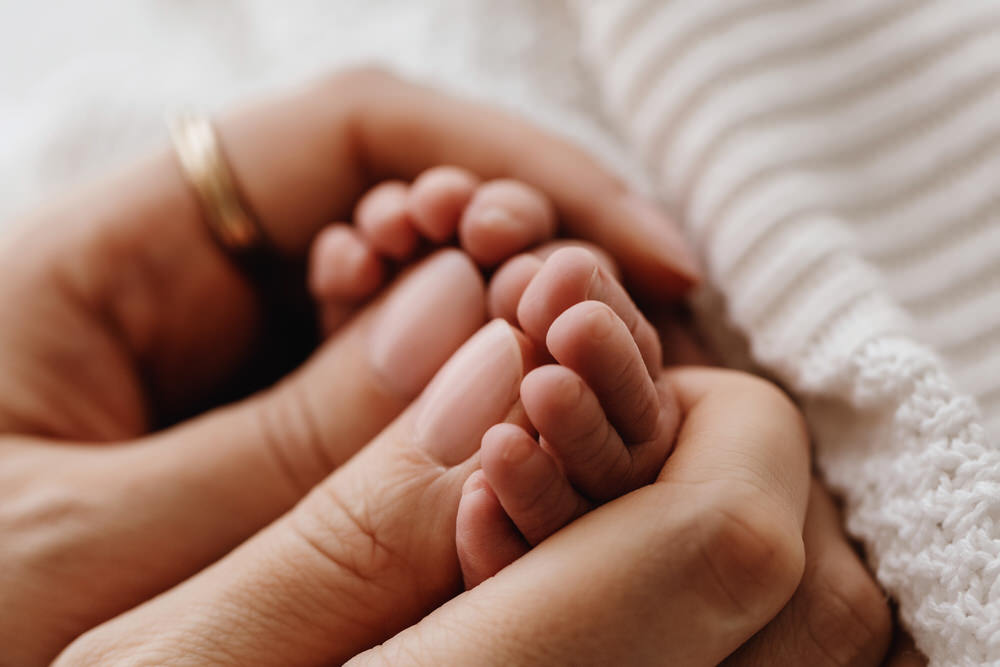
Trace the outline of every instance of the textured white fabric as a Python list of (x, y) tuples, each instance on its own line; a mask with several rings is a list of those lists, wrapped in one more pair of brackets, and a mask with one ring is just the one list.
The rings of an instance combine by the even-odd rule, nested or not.
[[(712, 3), (637, 1), (579, 4), (582, 35), (611, 109), (706, 261), (711, 285), (722, 294), (730, 320), (748, 337), (754, 358), (802, 399), (814, 433), (820, 469), (845, 500), (849, 529), (864, 541), (880, 582), (899, 600), (902, 617), (934, 664), (1000, 664), (1000, 454), (982, 426), (1000, 427), (1000, 55), (1000, 7), (997, 3), (911, 2), (907, 0), (800, 2), (756, 0)], [(972, 396), (988, 410), (983, 420)]]
[[(784, 383), (806, 408), (823, 474), (845, 499), (849, 530), (864, 541), (881, 583), (898, 599), (904, 621), (935, 665), (1000, 663), (1000, 402), (1000, 3), (878, 0), (676, 2), (613, 0), (562, 4), (524, 0), (301, 2), (101, 2), (21, 3), (0, 8), (0, 136), (0, 219), (161, 140), (160, 115), (181, 102), (211, 108), (351, 62), (373, 59), (522, 112), (592, 149), (639, 188), (656, 190), (680, 220), (706, 262), (709, 284), (699, 300), (706, 328), (717, 335), (733, 329), (745, 336), (755, 363)], [(722, 351), (739, 360), (739, 342)]]

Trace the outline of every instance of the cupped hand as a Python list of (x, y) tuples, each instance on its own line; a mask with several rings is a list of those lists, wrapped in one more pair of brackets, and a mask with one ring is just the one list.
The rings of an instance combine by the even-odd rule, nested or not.
[(727, 665), (845, 665), (860, 666), (925, 664), (921, 655), (901, 641), (886, 655), (893, 633), (887, 601), (848, 542), (832, 500), (815, 479), (810, 482), (806, 465), (808, 440), (797, 412), (774, 386), (740, 373), (692, 367), (666, 371), (665, 376), (682, 401), (684, 419), (676, 447), (656, 483), (605, 505), (574, 522), (481, 585), (452, 600), (410, 628), (356, 658), (350, 665), (422, 664)]
[(67, 664), (92, 661), (131, 663), (314, 664), (345, 660), (361, 650), (384, 643), (356, 658), (358, 664), (643, 664), (647, 663), (714, 664), (738, 648), (778, 613), (794, 593), (804, 567), (802, 532), (809, 487), (807, 436), (797, 411), (779, 391), (762, 381), (733, 372), (690, 368), (665, 373), (683, 405), (683, 423), (677, 447), (655, 483), (607, 504), (575, 522), (478, 587), (447, 602), (462, 587), (452, 530), (464, 480), (475, 467), (478, 440), (490, 425), (511, 412), (522, 371), (520, 339), (510, 326), (498, 320), (481, 330), (448, 363), (414, 405), (368, 447), (324, 481), (291, 512), (208, 569), (173, 590), (85, 634), (60, 657)]
[[(413, 273), (421, 288), (399, 292), (359, 316), (294, 375), (260, 394), (151, 434), (156, 428), (253, 389), (303, 357), (295, 308), (268, 310), (276, 303), (293, 304), (304, 295), (304, 280), (292, 291), (265, 299), (214, 243), (195, 197), (166, 151), (105, 182), (52, 204), (27, 221), (25, 236), (3, 247), (4, 279), (0, 284), (0, 483), (0, 610), (0, 641), (5, 659), (19, 665), (46, 662), (79, 633), (177, 583), (219, 557), (279, 515), (399, 414), (452, 352), (486, 320), (482, 284), (472, 265), (445, 253)], [(552, 199), (564, 231), (600, 242), (618, 257), (636, 285), (667, 298), (683, 290), (695, 275), (670, 224), (580, 151), (511, 117), (427, 90), (372, 70), (344, 73), (282, 98), (222, 118), (217, 127), (242, 194), (257, 214), (277, 253), (293, 263), (301, 258), (317, 229), (331, 221), (345, 218), (365, 187), (381, 177), (409, 178), (438, 163), (459, 165), (484, 178), (511, 176), (533, 185)], [(414, 303), (414, 293), (441, 295), (424, 304), (427, 317), (410, 325), (441, 327), (434, 348), (422, 355), (405, 383), (377, 361), (396, 357), (370, 353), (374, 325), (393, 303)]]
[[(32, 216), (23, 239), (4, 247), (5, 280), (0, 285), (0, 317), (5, 323), (0, 341), (0, 361), (6, 371), (0, 381), (0, 431), (101, 441), (132, 437), (144, 432), (162, 416), (189, 412), (194, 404), (267, 355), (255, 347), (269, 321), (258, 294), (211, 239), (195, 196), (167, 151), (107, 181), (63, 199)], [(223, 117), (216, 127), (242, 193), (280, 256), (300, 260), (318, 229), (332, 221), (345, 220), (366, 188), (386, 178), (411, 179), (428, 167), (447, 164), (463, 167), (483, 179), (511, 177), (533, 186), (553, 202), (562, 232), (590, 240), (613, 254), (637, 288), (662, 300), (680, 295), (697, 277), (676, 227), (580, 150), (511, 116), (404, 82), (380, 71), (359, 70), (343, 73), (294, 93)]]
[[(803, 534), (806, 564), (802, 580), (791, 599), (778, 615), (726, 660), (726, 665), (879, 665), (892, 635), (888, 602), (843, 532), (842, 520), (827, 492), (813, 480)], [(466, 584), (474, 584), (494, 576), (526, 551), (529, 545), (547, 537), (581, 511), (579, 500), (567, 503), (565, 489), (546, 470), (537, 453), (532, 457), (506, 456), (504, 441), (486, 436), (482, 456), (486, 483), (477, 471), (468, 483), (459, 508), (457, 544)], [(672, 364), (711, 363), (711, 358), (676, 311), (659, 319), (664, 345)], [(901, 631), (890, 653), (890, 665), (925, 664)], [(506, 270), (523, 276), (539, 269), (540, 263), (524, 255), (510, 262)], [(548, 434), (546, 451), (566, 456)], [(585, 455), (589, 449), (579, 440), (569, 456)], [(583, 424), (582, 433), (589, 433), (593, 422), (583, 418), (568, 421)], [(588, 466), (597, 462), (590, 453), (585, 460)], [(494, 286), (505, 277), (503, 271), (494, 280)], [(571, 459), (559, 468), (565, 471), (573, 463)], [(503, 433), (519, 431), (508, 427)], [(537, 281), (545, 276), (536, 272)], [(563, 267), (560, 276), (569, 274)]]
[[(442, 363), (485, 321), (485, 294), (477, 266), (455, 249), (435, 254), (398, 279), (392, 288), (341, 329), (308, 363), (274, 387), (161, 432), (119, 442), (98, 443), (9, 435), (0, 438), (0, 600), (0, 656), (0, 664), (44, 664), (78, 634), (177, 583), (218, 558), (295, 504), (320, 478), (346, 460), (396, 416), (422, 388)], [(424, 341), (419, 359), (408, 356), (414, 336)]]

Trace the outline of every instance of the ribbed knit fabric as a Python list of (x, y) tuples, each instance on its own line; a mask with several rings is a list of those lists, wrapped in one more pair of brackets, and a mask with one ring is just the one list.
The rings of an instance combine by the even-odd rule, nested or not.
[(1000, 432), (1000, 4), (971, 2), (914, 3), (907, 0), (670, 2), (635, 0), (578, 4), (584, 40), (611, 112), (652, 173), (658, 191), (677, 213), (706, 262), (711, 285), (723, 295), (729, 319), (748, 337), (754, 358), (802, 398), (815, 438), (820, 469), (845, 500), (848, 526), (864, 542), (880, 581), (899, 602), (903, 620), (934, 664), (1000, 664), (1000, 452), (988, 440), (972, 394), (985, 406), (991, 433)]
[(935, 665), (1000, 663), (1000, 356), (1000, 4), (986, 1), (833, 0), (804, 2), (785, 0), (582, 0), (574, 5), (526, 0), (245, 1), (231, 4), (95, 0), (87, 3), (14, 3), (0, 11), (0, 60), (18, 65), (0, 69), (0, 214), (3, 218), (162, 140), (162, 113), (183, 104), (215, 108), (267, 89), (282, 88), (339, 65), (370, 60), (521, 112), (593, 150), (637, 187), (655, 189), (672, 209), (705, 260), (709, 285), (697, 301), (706, 329), (722, 342), (724, 356), (742, 364), (746, 342), (757, 365), (781, 380), (805, 407), (824, 476), (845, 499), (849, 530), (864, 541), (882, 584), (899, 600), (902, 618)]

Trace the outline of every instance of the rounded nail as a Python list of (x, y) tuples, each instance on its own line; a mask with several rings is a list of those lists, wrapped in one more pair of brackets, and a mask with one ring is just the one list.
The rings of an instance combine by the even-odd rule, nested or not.
[(456, 250), (446, 250), (433, 255), (411, 273), (403, 277), (382, 306), (380, 314), (373, 320), (369, 349), (369, 360), (384, 386), (401, 397), (409, 399), (419, 394), (436, 372), (461, 345), (485, 320), (485, 289), (479, 272), (464, 254)]
[(484, 433), (493, 425), (503, 421), (517, 400), (519, 384), (523, 376), (523, 363), (520, 346), (511, 326), (502, 320), (494, 320), (473, 336), (445, 365), (420, 399), (413, 431), (416, 443), (443, 465), (455, 465), (465, 460), (478, 449)]

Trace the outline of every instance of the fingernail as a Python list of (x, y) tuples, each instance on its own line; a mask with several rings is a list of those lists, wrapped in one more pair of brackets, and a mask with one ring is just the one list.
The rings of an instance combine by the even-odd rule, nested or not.
[(534, 448), (532, 444), (522, 438), (517, 438), (508, 442), (502, 454), (502, 459), (506, 462), (515, 466), (525, 462), (531, 457), (534, 452)]
[(660, 206), (646, 197), (633, 193), (626, 196), (625, 203), (626, 212), (634, 222), (639, 230), (650, 243), (650, 249), (671, 267), (685, 274), (694, 282), (700, 280), (701, 273), (700, 264), (680, 229), (678, 223), (663, 213)]
[(482, 438), (487, 429), (503, 420), (517, 399), (523, 368), (520, 346), (509, 324), (502, 320), (494, 320), (475, 335), (452, 357), (434, 379), (420, 401), (414, 428), (415, 442), (443, 465), (450, 466), (464, 461), (478, 449)]
[(462, 252), (447, 249), (432, 256), (414, 271), (405, 276), (390, 295), (373, 323), (369, 349), (370, 363), (386, 388), (404, 398), (416, 397), (443, 364), (485, 321), (485, 298), (483, 282), (477, 270)]

